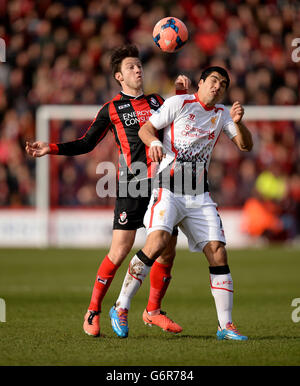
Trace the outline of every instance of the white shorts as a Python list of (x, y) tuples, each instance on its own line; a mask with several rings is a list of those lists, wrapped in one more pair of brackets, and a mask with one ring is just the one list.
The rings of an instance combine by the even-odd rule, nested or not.
[(195, 196), (180, 196), (173, 193), (167, 189), (161, 188), (153, 190), (147, 210), (144, 217), (144, 223), (148, 234), (156, 230), (164, 230), (172, 234), (173, 227), (178, 225), (187, 238), (190, 251), (195, 252), (202, 251), (208, 241), (220, 241), (226, 244), (226, 241), (221, 219), (216, 208), (217, 205), (211, 199), (209, 192)]

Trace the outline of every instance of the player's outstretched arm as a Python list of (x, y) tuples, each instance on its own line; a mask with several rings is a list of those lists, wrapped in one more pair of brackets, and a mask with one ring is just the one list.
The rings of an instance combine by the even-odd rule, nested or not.
[(232, 140), (237, 146), (241, 151), (251, 151), (253, 146), (252, 136), (251, 133), (246, 126), (242, 122), (242, 118), (244, 114), (244, 109), (242, 105), (238, 102), (234, 102), (230, 111), (230, 113), (231, 117), (237, 128), (237, 134), (236, 136), (232, 138)]
[(25, 149), (28, 154), (33, 157), (39, 157), (43, 156), (47, 154), (56, 154), (68, 156), (74, 156), (87, 153), (93, 150), (98, 143), (105, 137), (110, 128), (111, 124), (109, 115), (108, 110), (109, 103), (106, 103), (99, 111), (96, 117), (84, 135), (80, 138), (73, 141), (62, 143), (54, 144), (56, 143), (47, 143), (39, 141), (31, 143), (26, 141)]
[(50, 153), (50, 148), (48, 144), (44, 142), (38, 141), (31, 143), (30, 142), (26, 142), (25, 151), (26, 149), (27, 154), (28, 154), (33, 157), (41, 157), (45, 155)]
[(150, 121), (147, 121), (141, 128), (138, 133), (139, 136), (145, 145), (149, 147), (149, 155), (153, 162), (160, 162), (162, 159), (164, 155), (163, 154), (163, 146), (161, 142), (157, 137), (156, 134), (156, 130), (155, 128)]

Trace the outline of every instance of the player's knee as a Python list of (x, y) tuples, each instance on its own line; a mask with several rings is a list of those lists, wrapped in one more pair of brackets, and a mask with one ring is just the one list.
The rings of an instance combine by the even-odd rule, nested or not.
[(170, 239), (170, 235), (167, 232), (163, 231), (154, 231), (148, 236), (145, 247), (142, 249), (149, 258), (155, 258), (155, 259), (159, 257), (167, 246)]
[(117, 265), (120, 265), (127, 256), (129, 253), (131, 249), (131, 245), (125, 244), (121, 244), (112, 248), (111, 248), (108, 254), (109, 257), (112, 262)]
[(221, 242), (216, 241), (212, 241), (212, 242), (207, 243), (204, 249), (204, 252), (207, 257), (209, 261), (210, 265), (226, 265), (227, 263), (227, 255), (225, 247), (225, 245)]

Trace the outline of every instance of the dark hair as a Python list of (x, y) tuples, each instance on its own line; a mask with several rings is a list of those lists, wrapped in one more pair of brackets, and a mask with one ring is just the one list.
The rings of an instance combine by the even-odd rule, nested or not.
[(134, 57), (139, 58), (139, 53), (138, 48), (134, 45), (127, 44), (114, 50), (111, 56), (111, 67), (113, 76), (115, 76), (115, 74), (121, 70), (121, 64), (123, 60), (124, 59), (128, 57)]
[(217, 66), (213, 66), (206, 68), (202, 73), (200, 77), (200, 81), (202, 78), (205, 82), (206, 78), (213, 72), (216, 72), (226, 78), (226, 89), (228, 89), (230, 83), (230, 79), (228, 73), (224, 68)]

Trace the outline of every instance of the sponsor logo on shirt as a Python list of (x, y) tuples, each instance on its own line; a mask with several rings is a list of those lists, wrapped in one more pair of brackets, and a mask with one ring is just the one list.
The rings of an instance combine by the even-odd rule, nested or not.
[(127, 104), (121, 105), (118, 106), (119, 111), (120, 110), (130, 107), (130, 105), (128, 102)]
[(141, 110), (143, 111), (138, 111), (126, 113), (123, 113), (122, 116), (124, 123), (127, 127), (133, 125), (135, 125), (141, 123), (143, 124), (147, 122), (152, 114), (152, 110)]
[(194, 127), (187, 124), (183, 130), (182, 129), (181, 134), (182, 136), (193, 137), (199, 137), (208, 136), (209, 141), (210, 140), (215, 138), (215, 133), (209, 129), (209, 130), (201, 128)]

